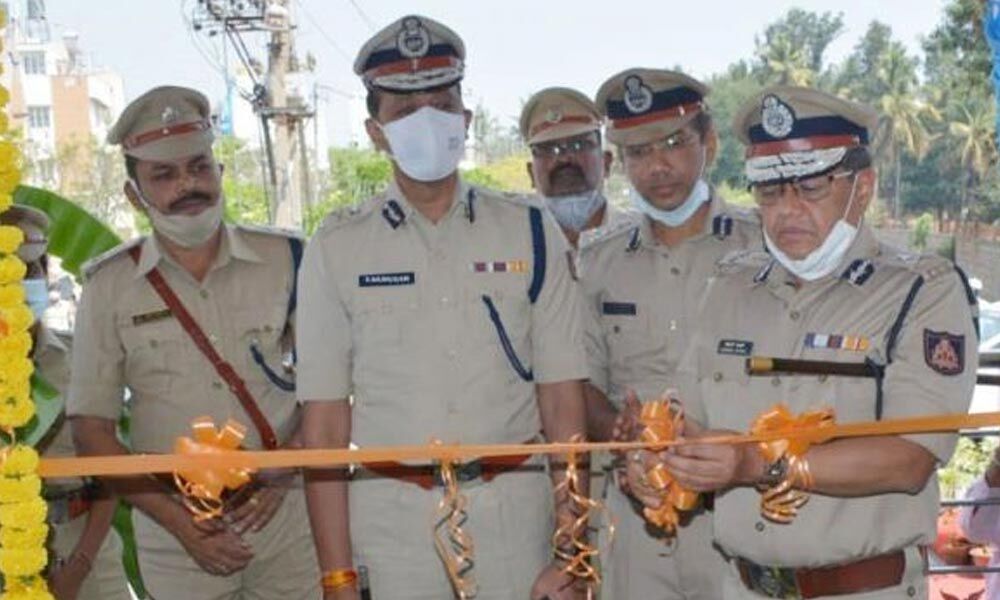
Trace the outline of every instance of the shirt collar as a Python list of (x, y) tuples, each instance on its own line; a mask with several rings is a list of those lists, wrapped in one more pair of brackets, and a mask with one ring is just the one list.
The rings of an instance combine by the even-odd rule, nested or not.
[[(844, 279), (845, 271), (858, 260), (872, 260), (880, 254), (879, 243), (872, 229), (862, 222), (858, 228), (858, 233), (845, 255), (836, 269), (828, 275), (813, 282), (805, 283), (820, 283), (835, 280)], [(754, 282), (761, 283), (766, 282), (771, 286), (782, 285), (793, 279), (793, 275), (778, 261), (772, 258), (773, 263), (766, 277)]]
[[(217, 256), (210, 271), (223, 267), (232, 259), (258, 263), (262, 262), (260, 255), (247, 243), (244, 233), (239, 228), (229, 224), (224, 224), (222, 230), (222, 238)], [(162, 261), (177, 265), (164, 251), (159, 241), (155, 235), (148, 235), (141, 244), (141, 256), (135, 271), (136, 278), (145, 276)]]
[[(713, 235), (713, 223), (718, 216), (727, 214), (729, 210), (729, 206), (722, 197), (718, 196), (714, 187), (710, 187), (709, 212), (703, 225), (702, 232), (690, 239), (699, 239), (708, 235)], [(650, 248), (660, 245), (654, 234), (652, 227), (652, 220), (647, 215), (640, 215), (639, 224), (638, 239), (641, 245)]]
[[(471, 214), (475, 209), (475, 189), (459, 177), (455, 189), (452, 203), (443, 220), (452, 218), (456, 214), (461, 214), (463, 218)], [(385, 192), (384, 206), (394, 202), (399, 208), (403, 217), (403, 222), (413, 219), (418, 213), (402, 192), (394, 178)], [(383, 215), (383, 218), (391, 219), (395, 217)]]

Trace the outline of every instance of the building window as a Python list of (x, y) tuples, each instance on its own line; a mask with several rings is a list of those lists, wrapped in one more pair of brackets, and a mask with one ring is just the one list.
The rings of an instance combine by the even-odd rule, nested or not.
[(23, 67), (25, 75), (46, 75), (45, 53), (41, 51), (22, 52)]
[(28, 106), (28, 124), (30, 129), (48, 129), (51, 125), (50, 107), (46, 106)]

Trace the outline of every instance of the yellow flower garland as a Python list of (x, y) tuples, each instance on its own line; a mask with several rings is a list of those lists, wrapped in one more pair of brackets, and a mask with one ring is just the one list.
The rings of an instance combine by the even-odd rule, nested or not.
[[(42, 486), (37, 470), (39, 458), (35, 449), (18, 442), (13, 434), (16, 428), (27, 423), (35, 413), (29, 379), (34, 367), (28, 355), (32, 345), (29, 330), (34, 319), (29, 308), (25, 306), (22, 282), (27, 267), (15, 254), (24, 237), (18, 228), (0, 225), (0, 433), (0, 549), (0, 570), (4, 584), (0, 600), (53, 600), (42, 574), (48, 559), (45, 545), (48, 529), (46, 522), (47, 504), (40, 495)], [(11, 98), (8, 91), (0, 85), (0, 212), (7, 210), (13, 202), (13, 193), (21, 178), (20, 152), (8, 129), (9, 122), (2, 110)], [(6, 27), (6, 15), (0, 12), (0, 28)]]

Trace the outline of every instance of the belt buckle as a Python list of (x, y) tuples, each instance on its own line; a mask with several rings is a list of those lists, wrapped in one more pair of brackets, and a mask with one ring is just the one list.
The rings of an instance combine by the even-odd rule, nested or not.
[(746, 561), (745, 564), (747, 572), (749, 586), (752, 591), (767, 597), (785, 600), (802, 600), (801, 592), (793, 569), (786, 568), (762, 566)]
[[(469, 483), (478, 479), (482, 476), (482, 461), (475, 460), (470, 462), (457, 465), (454, 470), (456, 483), (461, 484)], [(441, 473), (440, 466), (435, 465), (433, 476), (435, 486), (443, 487), (444, 483)]]

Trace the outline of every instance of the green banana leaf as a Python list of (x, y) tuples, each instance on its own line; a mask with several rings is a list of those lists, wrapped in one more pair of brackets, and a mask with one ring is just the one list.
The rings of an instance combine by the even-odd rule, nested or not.
[(23, 443), (34, 447), (46, 435), (63, 412), (64, 404), (64, 399), (61, 393), (37, 373), (31, 375), (31, 393), (36, 409), (35, 414), (29, 422), (16, 430), (17, 440)]
[(113, 230), (82, 208), (71, 201), (45, 189), (22, 185), (15, 190), (13, 202), (34, 207), (46, 213), (50, 219), (48, 254), (59, 257), (62, 261), (62, 268), (79, 279), (79, 268), (88, 260), (120, 244), (122, 240)]
[[(50, 220), (48, 253), (61, 259), (63, 269), (80, 279), (80, 268), (85, 262), (118, 245), (122, 241), (116, 233), (81, 207), (49, 190), (22, 185), (15, 190), (14, 197), (15, 203), (31, 206), (45, 212)], [(130, 505), (119, 500), (112, 524), (123, 543), (122, 559), (125, 575), (136, 596), (141, 599), (148, 598), (139, 570)], [(32, 431), (40, 430), (42, 435), (52, 424), (42, 427), (43, 420), (49, 419), (50, 413), (53, 420), (63, 411), (61, 396), (57, 408), (43, 396), (41, 404), (38, 395), (46, 390), (40, 387), (36, 390), (35, 377), (32, 383), (33, 394), (38, 408), (36, 416), (39, 423)], [(129, 419), (124, 416), (121, 431), (127, 442)]]

